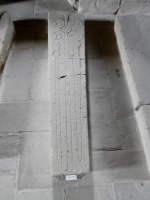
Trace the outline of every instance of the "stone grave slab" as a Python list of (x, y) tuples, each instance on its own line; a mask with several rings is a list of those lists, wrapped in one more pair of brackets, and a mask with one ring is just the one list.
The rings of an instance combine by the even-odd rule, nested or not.
[(56, 12), (50, 11), (48, 19), (48, 43), (49, 51), (48, 55), (49, 63), (50, 92), (50, 125), (51, 137), (52, 153), (51, 157), (52, 163), (52, 173), (54, 176), (75, 174), (77, 175), (89, 172), (89, 154), (88, 135), (87, 112), (86, 80), (85, 55), (85, 46), (84, 23), (84, 19), (82, 15), (74, 13), (55, 11)]

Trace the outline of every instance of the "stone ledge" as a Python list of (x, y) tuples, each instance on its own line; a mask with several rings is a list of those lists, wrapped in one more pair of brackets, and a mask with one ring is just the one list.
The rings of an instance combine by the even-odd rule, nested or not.
[(14, 26), (9, 15), (6, 11), (4, 11), (0, 13), (0, 68), (1, 68), (5, 61), (6, 60), (9, 48), (14, 34)]
[(150, 144), (149, 129), (150, 125), (149, 121), (150, 111), (149, 107), (150, 103), (150, 68), (149, 66), (150, 62), (150, 58), (148, 53), (150, 52), (150, 22), (149, 24), (150, 17), (146, 16), (117, 16), (115, 23), (115, 30), (117, 38), (118, 45), (127, 81), (135, 112), (144, 148), (147, 160), (149, 171), (150, 173)]

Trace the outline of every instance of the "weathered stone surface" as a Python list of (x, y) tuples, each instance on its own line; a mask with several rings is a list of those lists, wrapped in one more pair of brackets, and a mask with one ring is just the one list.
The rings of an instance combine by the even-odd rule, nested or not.
[(128, 200), (130, 199), (135, 200), (140, 199), (144, 200), (148, 200), (150, 196), (150, 189), (149, 191), (150, 185), (150, 181), (142, 181), (142, 180), (138, 182), (120, 183), (116, 183), (115, 186), (116, 200)]
[(12, 190), (7, 191), (9, 190), (3, 190), (1, 191), (0, 192), (0, 199), (5, 200), (13, 200), (14, 198), (14, 191)]
[(45, 133), (42, 132), (38, 133), (30, 133), (24, 134), (21, 138), (21, 152), (19, 170), (19, 188), (21, 189), (42, 188), (48, 188), (53, 185), (52, 184), (51, 169), (50, 154), (51, 148), (50, 143), (51, 141), (49, 132)]
[(50, 190), (44, 190), (40, 191), (42, 190), (36, 191), (37, 190), (32, 191), (28, 190), (30, 191), (17, 191), (15, 195), (15, 200), (32, 200), (34, 199), (39, 200), (43, 199), (44, 200), (63, 200), (64, 198), (64, 192), (63, 192), (60, 190), (52, 189), (48, 189)]
[(78, 0), (67, 0), (75, 10), (78, 10), (79, 2)]
[(4, 174), (6, 173), (0, 173), (0, 178), (1, 176), (0, 181), (0, 191), (5, 190), (10, 190), (15, 188), (15, 177), (13, 173), (7, 174), (8, 173)]
[(150, 61), (150, 56), (149, 58), (148, 52), (150, 52), (150, 44), (149, 40), (150, 34), (150, 25), (149, 23), (150, 17), (146, 16), (128, 16), (124, 17), (120, 16), (116, 18), (115, 27), (115, 31), (117, 36), (119, 48), (123, 64), (124, 69), (126, 76), (132, 100), (136, 115), (145, 152), (148, 164), (150, 170), (150, 150), (149, 125), (149, 115), (150, 109), (149, 111), (150, 99), (150, 88), (149, 90), (150, 81), (149, 77), (150, 71), (149, 65)]
[[(130, 88), (131, 91), (132, 89), (132, 97), (134, 97), (134, 106), (136, 107), (138, 106), (140, 102), (144, 104), (149, 103), (150, 101), (149, 82), (150, 84), (149, 74), (150, 70), (148, 66), (149, 66), (149, 63), (150, 59), (147, 53), (148, 52), (150, 51), (149, 42), (149, 32), (150, 34), (149, 28), (150, 26), (149, 21), (150, 17), (146, 16), (130, 16), (122, 17), (124, 16), (120, 16), (116, 18), (115, 29), (122, 60), (127, 79), (131, 83)], [(125, 70), (125, 66), (126, 64), (126, 68)], [(128, 72), (128, 76), (127, 78), (127, 74)], [(135, 24), (134, 26), (132, 25)], [(123, 55), (124, 52), (124, 57)]]
[[(116, 69), (114, 69), (114, 71), (110, 73), (110, 76), (109, 76), (111, 84), (112, 99), (112, 103), (114, 108), (115, 115), (118, 120), (122, 119), (126, 119), (131, 118), (134, 116), (134, 110), (131, 99), (128, 87), (126, 81), (124, 72), (122, 72)], [(115, 68), (115, 65), (114, 66)]]
[(19, 50), (12, 52), (5, 67), (2, 78), (2, 81), (0, 93), (0, 98), (1, 102), (7, 102), (26, 101), (30, 99), (30, 74), (32, 66), (32, 61), (31, 57), (32, 53), (32, 49), (27, 49), (29, 50)]
[(87, 75), (88, 89), (109, 89), (110, 87), (110, 83), (108, 78), (108, 74), (105, 66), (105, 62), (103, 60), (97, 59), (87, 59)]
[(7, 132), (13, 132), (32, 131), (36, 131), (49, 130), (49, 103), (47, 102), (25, 102), (21, 103), (10, 103), (4, 104), (6, 103), (0, 104), (0, 114), (1, 112), (0, 119), (0, 125), (1, 123), (0, 129), (0, 133)]
[(72, 174), (78, 174), (85, 173), (89, 171), (89, 159), (88, 140), (87, 117), (86, 89), (85, 66), (85, 55), (84, 32), (84, 25), (83, 16), (76, 14), (71, 14), (67, 12), (49, 12), (49, 62), (50, 84), (50, 122), (52, 142), (52, 171), (53, 175)]
[(30, 74), (32, 69), (33, 47), (33, 41), (34, 37), (32, 28), (24, 28), (20, 29), (16, 29), (16, 35), (15, 40), (11, 49), (6, 64), (5, 62), (5, 67), (3, 71), (2, 79), (1, 79), (0, 100), (2, 102), (26, 101), (30, 99), (30, 77), (31, 79)]
[(101, 184), (97, 186), (93, 185), (94, 186), (79, 187), (73, 187), (69, 189), (67, 189), (66, 198), (67, 199), (76, 200), (81, 199), (92, 200), (96, 200), (98, 198), (100, 200), (104, 199), (115, 200), (114, 195), (113, 188), (112, 184)]
[(134, 118), (130, 118), (132, 119), (124, 119), (118, 120), (118, 125), (120, 136), (121, 148), (124, 149), (133, 149), (131, 148), (137, 149), (141, 149), (143, 148), (140, 134), (136, 119)]
[[(5, 2), (3, 5), (0, 5), (0, 12), (4, 10), (5, 10), (10, 14), (12, 21), (16, 21), (23, 20), (33, 19), (34, 17), (34, 6), (35, 2), (34, 1), (30, 2), (28, 1), (18, 2), (19, 1), (11, 3), (10, 2), (8, 3)], [(14, 12), (15, 9), (18, 12)]]
[(34, 60), (33, 63), (33, 67), (31, 68), (30, 75), (30, 99), (33, 101), (49, 101), (49, 91), (48, 68), (48, 60)]
[(111, 98), (111, 94), (109, 90), (108, 91), (102, 90), (90, 90), (88, 95), (89, 99), (89, 118), (91, 123), (96, 124), (103, 123), (114, 128), (115, 126), (116, 121), (112, 105)]
[(48, 59), (48, 41), (46, 40), (39, 40), (34, 42), (33, 57), (35, 60), (41, 60)]
[(8, 13), (4, 11), (5, 12), (0, 12), (0, 68), (1, 68), (5, 61), (7, 57), (9, 48), (14, 34), (14, 26)]
[[(149, 15), (150, 9), (150, 4), (149, 0), (142, 1), (142, 0), (103, 0), (80, 0), (79, 3), (78, 11), (81, 12), (89, 14), (100, 15), (117, 15), (115, 14), (122, 15), (134, 15), (132, 14), (139, 15), (137, 14)], [(74, 5), (72, 1), (70, 0), (71, 5)]]
[(47, 1), (43, 0), (45, 1), (37, 1), (35, 7), (35, 11), (38, 12), (44, 12), (42, 11), (46, 12), (53, 11), (53, 10), (57, 11), (61, 10), (59, 11), (72, 11), (72, 12), (74, 11), (72, 7), (67, 1), (63, 0), (53, 0)]
[[(48, 73), (48, 61), (47, 59), (43, 60), (32, 60), (33, 50), (32, 48), (25, 47), (25, 45), (19, 45), (19, 41), (18, 41), (15, 47), (15, 51), (12, 50), (11, 54), (8, 59), (5, 66), (2, 77), (1, 84), (0, 97), (1, 103), (4, 102), (6, 103), (22, 101), (47, 101), (49, 100), (49, 96), (48, 94), (49, 90)], [(36, 57), (40, 56), (35, 53)], [(21, 46), (17, 50), (18, 45)], [(45, 49), (46, 54), (48, 50)], [(26, 48), (23, 51), (22, 48)]]
[(92, 150), (103, 150), (107, 151), (115, 149), (120, 149), (121, 147), (121, 143), (119, 139), (120, 139), (120, 134), (116, 126), (112, 126), (106, 123), (101, 122), (98, 124), (99, 123), (93, 124), (91, 122), (90, 127), (90, 143)]
[(88, 59), (102, 59), (103, 57), (103, 52), (102, 41), (98, 39), (87, 39), (86, 42), (86, 47), (87, 49), (86, 54)]
[(79, 6), (78, 11), (81, 12), (87, 12), (91, 14), (104, 15), (106, 14), (111, 15), (116, 14), (114, 13), (118, 10), (120, 1), (118, 0), (106, 0), (108, 1), (102, 0), (80, 0), (79, 2)]
[(121, 3), (120, 8), (118, 14), (121, 15), (149, 15), (150, 13), (150, 1), (148, 0), (122, 0)]
[(9, 172), (16, 171), (17, 167), (18, 156), (19, 156), (20, 151), (19, 147), (20, 143), (20, 137), (17, 135), (7, 134), (1, 134), (0, 137), (0, 172)]
[(115, 151), (95, 151), (91, 156), (91, 166), (92, 174), (88, 176), (90, 177), (86, 179), (85, 184), (88, 184), (88, 181), (92, 181), (94, 184), (107, 181), (111, 182), (114, 181), (118, 181), (139, 180), (144, 180), (149, 178), (147, 165), (145, 156), (143, 150), (117, 150)]
[(15, 182), (15, 178), (14, 174), (10, 174), (0, 173), (0, 199), (5, 200), (13, 200), (14, 198), (14, 194)]

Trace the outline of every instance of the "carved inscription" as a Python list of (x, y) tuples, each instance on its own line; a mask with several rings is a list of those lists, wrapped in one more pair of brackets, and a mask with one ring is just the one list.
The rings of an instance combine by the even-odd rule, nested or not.
[(50, 12), (49, 15), (49, 62), (50, 84), (50, 118), (52, 153), (52, 171), (53, 175), (80, 174), (89, 172), (89, 154), (88, 139), (87, 116), (86, 84), (85, 69), (85, 52), (84, 29), (84, 21), (82, 16), (78, 14), (66, 12)]

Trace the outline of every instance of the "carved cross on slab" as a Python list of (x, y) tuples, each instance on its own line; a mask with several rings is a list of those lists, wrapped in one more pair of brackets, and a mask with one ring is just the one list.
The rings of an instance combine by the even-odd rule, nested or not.
[(74, 174), (81, 174), (89, 172), (89, 152), (88, 137), (87, 114), (86, 80), (85, 59), (85, 46), (84, 23), (84, 19), (82, 15), (74, 13), (55, 11), (56, 12), (51, 11), (53, 12), (49, 12), (48, 32), (49, 38), (49, 66), (50, 88), (50, 119), (51, 137), (52, 153), (51, 157), (52, 163), (52, 172), (54, 176)]

